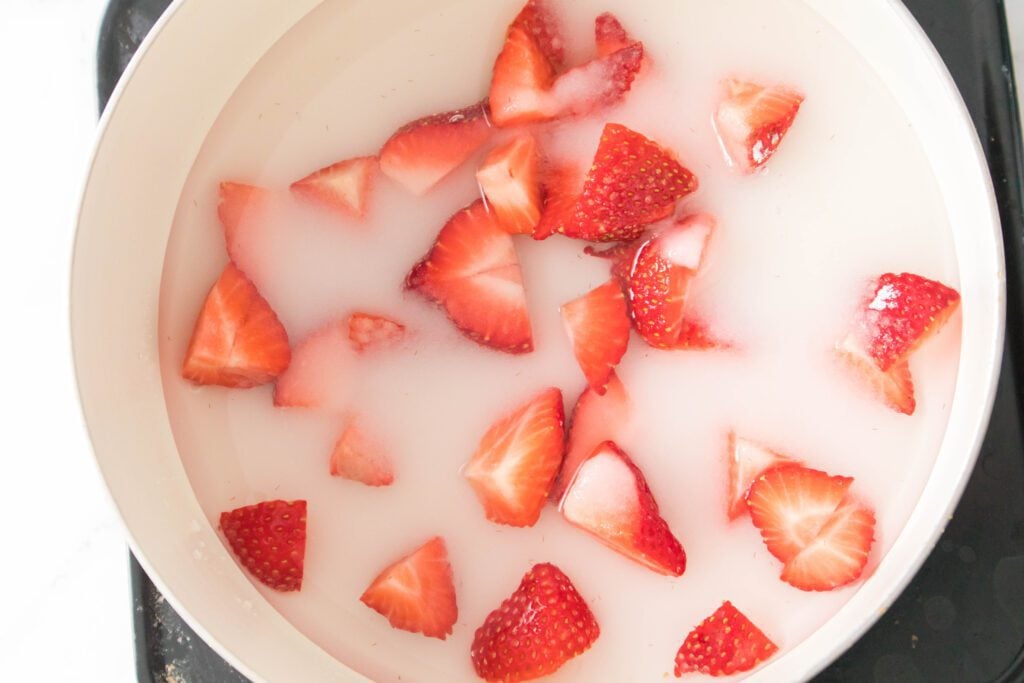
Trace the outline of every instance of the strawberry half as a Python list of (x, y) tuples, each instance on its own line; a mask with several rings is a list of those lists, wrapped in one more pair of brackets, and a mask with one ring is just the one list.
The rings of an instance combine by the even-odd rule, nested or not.
[(478, 201), (453, 216), (440, 232), (432, 249), (407, 277), (406, 288), (417, 291), (443, 307), (454, 324), (468, 337), (480, 344), (511, 353), (527, 353), (533, 350), (532, 333), (521, 272), (512, 237), (500, 227), (494, 214), (489, 212), (482, 201)]
[(477, 104), (463, 109), (430, 116), (411, 122), (400, 129), (385, 143), (380, 152), (380, 167), (384, 174), (416, 195), (423, 195), (475, 153), (491, 136), (491, 127), (483, 104)]
[(451, 634), (458, 615), (453, 574), (444, 540), (436, 536), (414, 551), (383, 570), (360, 597), (361, 601), (388, 619), (389, 623), (396, 628), (444, 640)]
[(238, 261), (239, 246), (245, 232), (245, 226), (260, 219), (267, 210), (272, 194), (270, 190), (257, 186), (232, 182), (221, 182), (219, 188), (218, 217), (223, 227), (227, 252), (231, 261)]
[(359, 419), (351, 419), (347, 425), (333, 448), (330, 460), (330, 475), (336, 476), (374, 487), (391, 485), (395, 480), (391, 462), (383, 445), (361, 425)]
[(484, 435), (475, 453), (463, 469), (462, 474), (469, 482), (484, 508), (487, 518), (496, 523), (514, 526), (531, 526), (536, 523), (562, 461), (564, 450), (564, 411), (561, 390), (549, 387), (493, 424)]
[(358, 218), (365, 218), (368, 208), (373, 178), (378, 166), (377, 158), (371, 156), (344, 160), (321, 169), (293, 183), (290, 189), (295, 194), (343, 215)]
[(629, 457), (611, 441), (605, 441), (578, 467), (560, 504), (561, 513), (572, 524), (586, 531), (611, 548), (659, 573), (672, 576), (681, 576), (685, 571), (686, 557), (683, 548), (660, 515), (658, 506), (642, 473)]
[(271, 382), (289, 367), (291, 355), (287, 333), (268, 303), (241, 271), (230, 262), (210, 291), (199, 314), (183, 364), (182, 376), (193, 383), (203, 385), (217, 385), (235, 388), (247, 388)]
[(747, 439), (738, 437), (730, 432), (728, 449), (729, 457), (729, 472), (728, 513), (729, 519), (733, 520), (747, 513), (747, 495), (753, 482), (765, 472), (775, 467), (787, 464), (797, 464), (794, 460)]
[(357, 312), (350, 316), (348, 322), (348, 337), (356, 351), (362, 352), (368, 349), (395, 345), (404, 338), (406, 331), (405, 326), (389, 318), (366, 313)]
[(590, 386), (599, 394), (603, 394), (614, 369), (626, 352), (630, 333), (630, 322), (625, 297), (619, 284), (613, 280), (562, 306), (561, 312), (565, 328), (573, 347), (574, 354)]
[(781, 574), (781, 579), (801, 590), (810, 591), (828, 591), (851, 583), (859, 578), (863, 573), (874, 538), (875, 516), (870, 509), (853, 500), (846, 500), (834, 513), (812, 541), (801, 551), (786, 563)]
[(849, 336), (836, 350), (838, 359), (866, 389), (884, 402), (889, 408), (906, 415), (912, 415), (916, 409), (913, 381), (907, 360), (898, 361), (885, 371), (881, 370), (876, 363), (864, 350), (862, 344), (853, 336)]
[(541, 190), (539, 176), (539, 160), (536, 140), (528, 133), (524, 133), (491, 151), (476, 175), (482, 193), (491, 210), (495, 212), (503, 228), (511, 234), (532, 234), (540, 218), (541, 212)]
[(729, 602), (725, 601), (715, 612), (690, 632), (676, 655), (674, 671), (676, 678), (688, 673), (701, 673), (713, 676), (725, 676), (749, 671), (776, 653), (778, 648), (763, 632)]
[(606, 56), (628, 47), (635, 43), (628, 34), (618, 18), (610, 12), (604, 12), (595, 19), (595, 42), (599, 56)]
[(271, 588), (283, 592), (300, 590), (303, 578), (306, 531), (307, 503), (303, 500), (294, 501), (272, 500), (221, 513), (219, 522), (229, 546), (239, 561), (257, 580)]
[(277, 380), (273, 398), (274, 406), (281, 407), (342, 410), (347, 408), (348, 398), (345, 381), (349, 374), (353, 357), (348, 338), (348, 325), (342, 321), (334, 321), (324, 325), (299, 343), (295, 348), (290, 366)]
[(600, 629), (593, 614), (568, 577), (553, 564), (537, 564), (526, 574), (513, 594), (487, 616), (482, 626), (475, 633), (471, 649), (471, 658), (476, 674), (486, 681), (507, 683), (536, 679), (553, 673), (570, 660), (586, 651), (599, 637)]
[(730, 79), (723, 82), (724, 96), (714, 115), (714, 126), (729, 164), (743, 173), (750, 173), (763, 166), (775, 152), (792, 124), (804, 98), (799, 92), (782, 85), (763, 86), (755, 83)]
[(561, 469), (550, 494), (550, 499), (556, 504), (560, 501), (580, 464), (588, 458), (602, 442), (618, 440), (627, 428), (632, 416), (632, 407), (626, 389), (613, 371), (606, 384), (603, 396), (589, 386), (581, 395), (574, 408), (570, 423), (565, 456)]

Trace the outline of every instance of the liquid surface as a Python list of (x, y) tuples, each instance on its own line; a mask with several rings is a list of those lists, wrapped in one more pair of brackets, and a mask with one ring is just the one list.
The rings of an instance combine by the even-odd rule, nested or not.
[[(548, 153), (588, 163), (604, 121), (620, 122), (673, 149), (702, 182), (700, 191), (684, 201), (685, 211), (713, 211), (720, 221), (692, 295), (715, 329), (736, 343), (737, 351), (662, 353), (635, 337), (618, 372), (635, 402), (638, 419), (621, 445), (644, 471), (666, 519), (687, 550), (688, 568), (681, 579), (660, 577), (568, 526), (551, 506), (531, 530), (489, 524), (459, 470), (493, 420), (547, 385), (562, 388), (570, 411), (584, 384), (562, 327), (558, 307), (608, 279), (608, 263), (582, 255), (582, 241), (516, 238), (538, 351), (516, 358), (482, 348), (460, 337), (439, 309), (400, 288), (408, 269), (427, 251), (447, 217), (477, 197), (472, 161), (424, 198), (415, 198), (380, 176), (366, 223), (346, 222), (283, 197), (245, 248), (239, 262), (277, 312), (294, 342), (355, 310), (385, 313), (414, 331), (409, 346), (343, 366), (349, 377), (337, 394), (385, 434), (397, 471), (393, 487), (374, 489), (328, 476), (329, 451), (344, 424), (343, 416), (272, 407), (270, 386), (244, 391), (191, 387), (179, 377), (180, 366), (202, 299), (226, 262), (216, 207), (218, 181), (230, 179), (278, 188), (338, 159), (372, 154), (397, 127), (417, 117), (464, 106), (483, 98), (506, 25), (518, 10), (519, 0), (410, 3), (402, 13), (386, 2), (326, 2), (285, 36), (246, 77), (212, 129), (182, 194), (166, 257), (159, 333), (167, 403), (179, 450), (200, 504), (214, 526), (221, 511), (277, 497), (310, 501), (305, 582), (301, 593), (281, 594), (257, 586), (279, 611), (325, 650), (374, 680), (475, 680), (468, 653), (474, 631), (535, 562), (551, 561), (567, 573), (592, 608), (603, 631), (592, 650), (568, 664), (550, 680), (663, 681), (687, 632), (728, 598), (781, 647), (777, 659), (824, 623), (862, 584), (823, 594), (802, 593), (777, 579), (781, 569), (746, 518), (730, 524), (725, 517), (726, 435), (730, 429), (833, 474), (854, 476), (854, 491), (876, 508), (878, 522), (868, 575), (899, 534), (930, 472), (943, 433), (955, 382), (959, 318), (912, 358), (918, 411), (907, 419), (862, 392), (832, 363), (829, 351), (842, 333), (867, 280), (885, 271), (918, 273), (957, 287), (956, 262), (942, 200), (914, 132), (884, 87), (836, 32), (796, 0), (584, 1), (554, 3), (567, 28), (571, 64), (591, 56), (593, 16), (610, 9), (645, 46), (653, 62), (622, 106), (557, 128)], [(435, 534), (446, 537), (455, 574), (460, 615), (453, 634), (444, 642), (396, 630), (357, 598), (382, 568)], [(724, 163), (710, 124), (719, 79), (730, 76), (790, 83), (808, 95), (795, 124), (764, 175), (738, 178)]]

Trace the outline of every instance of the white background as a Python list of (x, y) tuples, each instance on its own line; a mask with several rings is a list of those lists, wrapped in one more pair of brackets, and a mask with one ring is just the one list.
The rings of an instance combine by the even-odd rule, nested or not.
[[(5, 240), (0, 252), (0, 553), (0, 679), (11, 681), (134, 681), (128, 555), (117, 517), (93, 464), (76, 402), (69, 350), (66, 299), (75, 205), (96, 124), (95, 49), (98, 29), (107, 0), (0, 0), (0, 208), (0, 228)], [(1024, 0), (1007, 0), (1018, 75), (1024, 76)]]

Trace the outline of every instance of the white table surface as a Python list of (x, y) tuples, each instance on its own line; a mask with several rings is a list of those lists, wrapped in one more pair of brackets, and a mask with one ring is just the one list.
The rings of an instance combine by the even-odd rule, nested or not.
[[(0, 392), (0, 521), (0, 679), (7, 681), (134, 681), (128, 555), (117, 517), (92, 461), (76, 402), (69, 349), (66, 296), (75, 204), (96, 124), (95, 51), (97, 31), (107, 0), (1, 0), (0, 5), (0, 83), (5, 94), (0, 109), (0, 200), (5, 246), (0, 252), (0, 315), (0, 359), (4, 360), (3, 388)], [(1007, 0), (1018, 75), (1024, 76), (1024, 0)]]

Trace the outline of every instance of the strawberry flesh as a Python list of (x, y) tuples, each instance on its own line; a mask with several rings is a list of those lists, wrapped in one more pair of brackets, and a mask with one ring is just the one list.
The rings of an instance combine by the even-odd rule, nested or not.
[(713, 676), (726, 676), (751, 670), (777, 652), (778, 648), (769, 638), (727, 600), (710, 616), (690, 632), (676, 655), (674, 674), (677, 678), (688, 673), (700, 673)]
[(777, 466), (796, 463), (793, 459), (769, 449), (755, 442), (737, 436), (730, 432), (728, 449), (729, 457), (729, 488), (728, 511), (729, 520), (733, 520), (747, 513), (747, 495), (753, 482), (765, 472)]
[(906, 415), (912, 415), (916, 409), (916, 402), (912, 377), (907, 360), (898, 361), (885, 371), (881, 370), (873, 359), (869, 357), (855, 336), (850, 335), (835, 351), (839, 360), (864, 387), (891, 409)]
[(857, 501), (847, 499), (833, 514), (813, 540), (801, 551), (786, 562), (781, 575), (782, 580), (803, 591), (829, 591), (848, 584), (858, 579), (863, 573), (874, 538), (875, 516), (871, 510)]
[(643, 63), (644, 49), (642, 43), (636, 42), (628, 46), (580, 65), (560, 75), (554, 80), (547, 98), (547, 118), (560, 118), (586, 115), (621, 102), (629, 91)]
[(542, 201), (539, 174), (539, 160), (536, 140), (528, 133), (524, 133), (491, 151), (476, 175), (478, 183), (488, 205), (496, 214), (503, 228), (511, 234), (532, 234), (540, 218)]
[(545, 0), (529, 0), (519, 14), (513, 21), (510, 27), (516, 27), (525, 31), (535, 43), (554, 70), (561, 70), (565, 63), (564, 42), (561, 28), (554, 14), (550, 9)]
[(374, 175), (378, 166), (377, 158), (371, 156), (344, 160), (321, 169), (293, 183), (290, 189), (296, 195), (343, 215), (358, 218), (364, 218), (368, 212), (370, 194)]
[(750, 173), (763, 166), (775, 152), (792, 124), (804, 98), (800, 93), (788, 87), (780, 85), (765, 86), (750, 82), (729, 79), (723, 83), (724, 95), (714, 116), (715, 128), (727, 160), (733, 167), (744, 173)]
[(504, 46), (495, 61), (488, 101), (492, 119), (496, 126), (512, 126), (547, 120), (551, 118), (548, 92), (554, 80), (555, 69), (535, 37), (527, 28), (513, 24), (508, 31)]
[(303, 500), (294, 501), (272, 500), (221, 513), (219, 522), (229, 546), (239, 561), (257, 580), (275, 590), (286, 592), (300, 590), (303, 578), (306, 532), (307, 503)]
[(227, 253), (232, 262), (238, 262), (241, 252), (241, 247), (248, 226), (261, 219), (270, 204), (272, 194), (268, 189), (253, 185), (231, 182), (221, 182), (219, 188), (218, 217), (223, 228)]
[(545, 170), (542, 186), (543, 194), (542, 212), (538, 224), (533, 233), (534, 239), (542, 240), (554, 234), (564, 232), (564, 227), (572, 218), (584, 180), (583, 173), (571, 164), (560, 164)]
[(606, 56), (628, 47), (634, 43), (617, 17), (608, 11), (598, 16), (595, 20), (595, 42), (599, 56)]
[(348, 334), (350, 342), (355, 350), (361, 352), (370, 349), (395, 345), (405, 337), (406, 327), (396, 321), (386, 317), (360, 312), (350, 315), (348, 322)]
[(561, 312), (565, 328), (573, 347), (574, 354), (591, 388), (602, 396), (614, 368), (626, 352), (630, 333), (630, 322), (625, 297), (619, 284), (613, 280), (562, 306)]
[(392, 464), (384, 447), (377, 438), (366, 430), (358, 419), (353, 418), (349, 422), (335, 444), (330, 459), (330, 475), (339, 477), (374, 487), (391, 485), (394, 481)]

